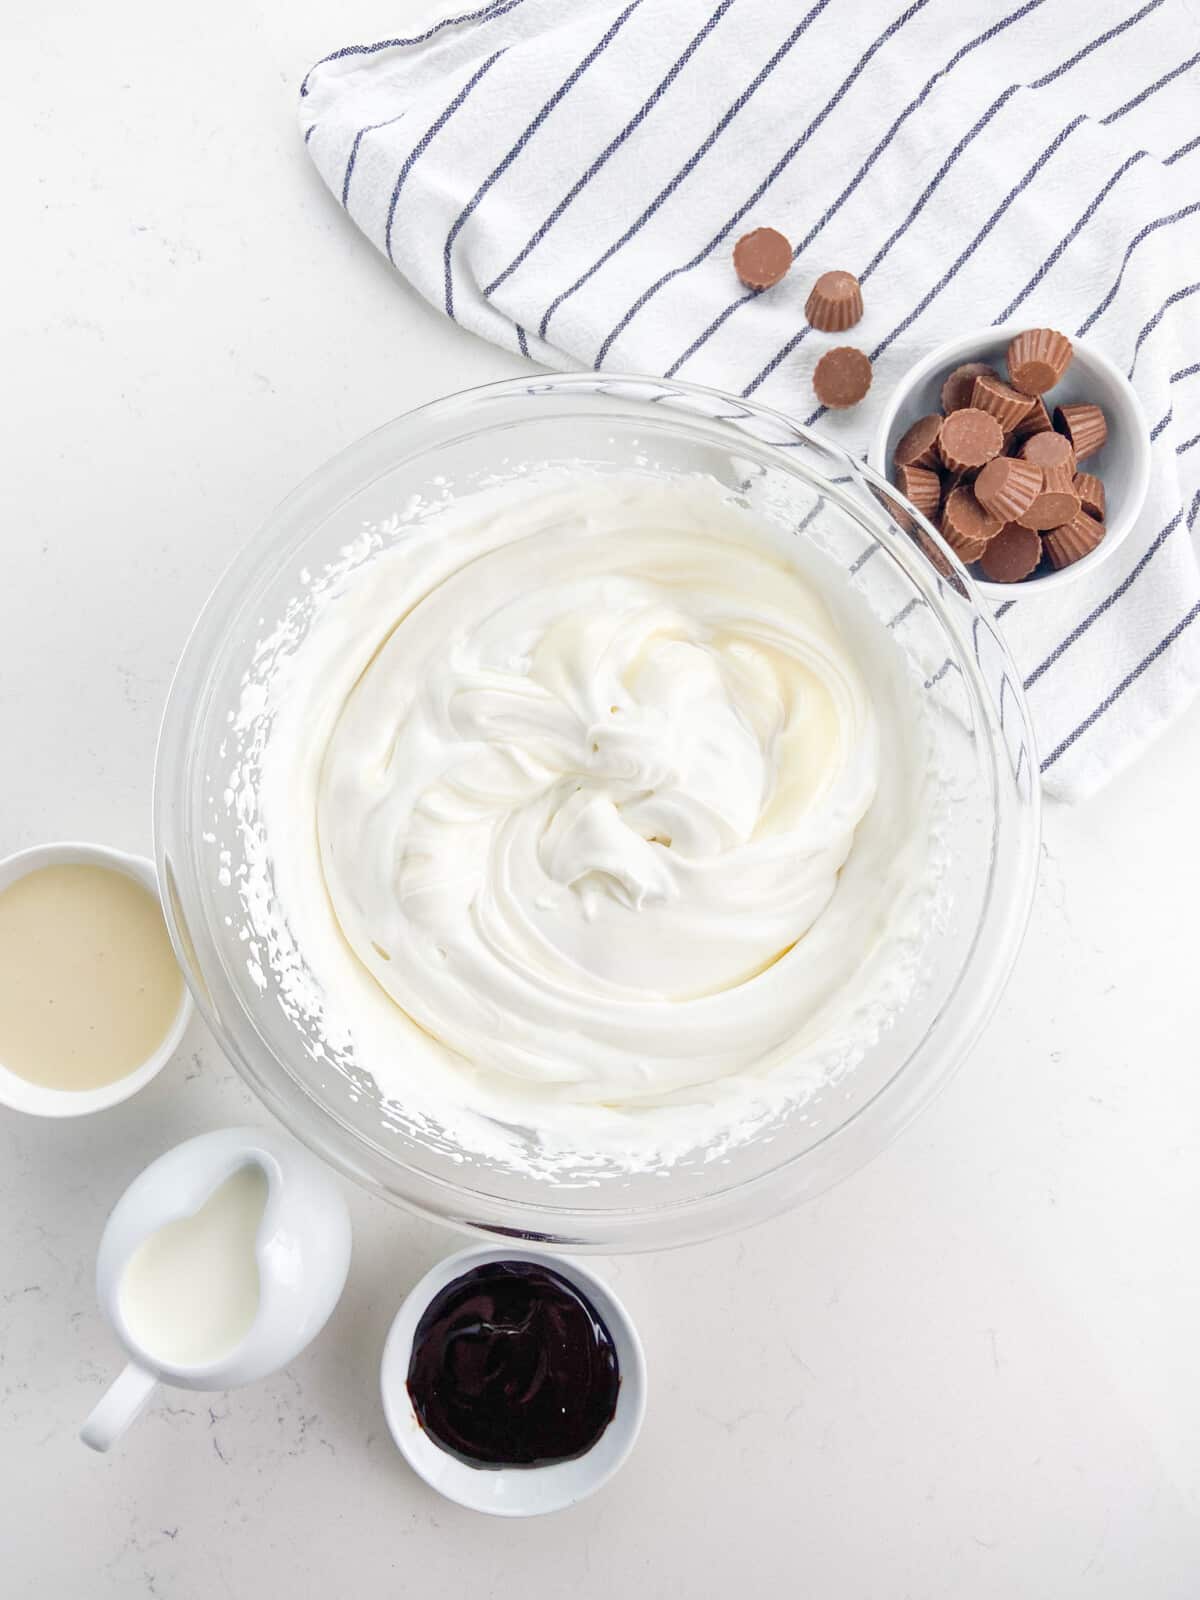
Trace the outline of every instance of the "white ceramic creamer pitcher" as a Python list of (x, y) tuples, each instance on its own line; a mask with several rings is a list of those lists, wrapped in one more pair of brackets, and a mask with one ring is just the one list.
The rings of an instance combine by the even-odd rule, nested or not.
[(289, 1362), (320, 1332), (340, 1297), (349, 1267), (352, 1231), (345, 1200), (333, 1176), (310, 1154), (284, 1134), (256, 1128), (232, 1128), (195, 1137), (161, 1155), (127, 1189), (108, 1220), (98, 1252), (97, 1283), (100, 1304), (129, 1355), (129, 1363), (92, 1412), (80, 1432), (85, 1444), (106, 1451), (140, 1414), (159, 1382), (197, 1390), (224, 1390), (261, 1379)]

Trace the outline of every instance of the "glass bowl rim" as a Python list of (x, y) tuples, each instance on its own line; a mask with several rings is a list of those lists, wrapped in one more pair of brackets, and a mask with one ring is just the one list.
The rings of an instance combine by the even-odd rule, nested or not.
[[(210, 676), (241, 612), (228, 603), (285, 548), (320, 524), (304, 518), (319, 503), (323, 520), (394, 467), (448, 441), (443, 435), (378, 465), (369, 478), (358, 470), (384, 446), (416, 428), (461, 420), (489, 401), (566, 394), (592, 398), (694, 399), (738, 408), (737, 412), (681, 417), (663, 407), (660, 416), (680, 424), (766, 420), (843, 471), (838, 482), (787, 454), (783, 443), (745, 435), (744, 446), (772, 452), (780, 469), (815, 484), (878, 544), (891, 549), (910, 578), (924, 591), (951, 643), (950, 608), (938, 601), (930, 564), (922, 572), (901, 528), (877, 512), (887, 537), (866, 521), (870, 507), (843, 491), (843, 482), (855, 481), (883, 507), (893, 507), (937, 549), (972, 614), (972, 629), (986, 628), (1007, 667), (1016, 715), (1035, 771), (1034, 738), (1018, 674), (979, 590), (934, 527), (873, 468), (775, 409), (707, 386), (647, 376), (579, 372), (503, 380), (465, 389), (410, 409), (348, 444), (301, 481), (243, 545), (213, 585), (183, 646), (165, 702), (153, 774), (155, 855), (168, 929), (197, 1007), (235, 1068), (273, 1114), (314, 1153), (370, 1191), (439, 1221), (487, 1236), (513, 1236), (585, 1249), (644, 1249), (707, 1239), (784, 1210), (798, 1198), (786, 1178), (821, 1152), (839, 1169), (810, 1184), (803, 1198), (813, 1198), (871, 1160), (929, 1103), (962, 1062), (992, 1014), (1016, 960), (1032, 906), (1040, 835), (1040, 787), (1030, 782), (1023, 872), (1011, 890), (1002, 952), (991, 958), (989, 980), (958, 1016), (938, 1063), (911, 1070), (953, 1008), (993, 905), (995, 851), (970, 953), (926, 1034), (884, 1082), (844, 1120), (835, 1123), (812, 1145), (748, 1177), (696, 1194), (644, 1205), (581, 1209), (536, 1196), (510, 1200), (413, 1166), (367, 1140), (291, 1072), (260, 1033), (237, 996), (240, 1010), (269, 1064), (264, 1069), (218, 1016), (189, 930), (197, 918), (184, 915), (177, 864), (189, 856), (176, 847), (176, 798), (168, 781), (174, 757), (178, 775), (189, 770), (178, 758), (186, 716), (203, 699), (186, 680), (199, 655)], [(967, 653), (960, 663), (975, 713), (992, 708), (980, 671)], [(993, 740), (988, 749), (996, 786), (1002, 781)], [(198, 880), (189, 886), (203, 916), (203, 888)], [(388, 1176), (371, 1169), (382, 1160)]]

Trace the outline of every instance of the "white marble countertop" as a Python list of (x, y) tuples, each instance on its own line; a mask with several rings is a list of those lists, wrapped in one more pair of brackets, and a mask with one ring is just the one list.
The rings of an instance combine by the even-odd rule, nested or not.
[[(264, 1114), (197, 1024), (179, 1060), (143, 1095), (98, 1119), (59, 1126), (0, 1112), (0, 1592), (8, 1600), (389, 1594), (545, 1597), (809, 1595), (831, 1600), (1129, 1599), (1192, 1600), (1200, 1583), (1200, 1276), (1196, 1246), (1200, 1135), (1197, 810), (1200, 716), (1195, 711), (1132, 772), (1083, 809), (1048, 813), (1040, 899), (1014, 982), (986, 1035), (947, 1092), (886, 1155), (824, 1199), (748, 1234), (681, 1253), (600, 1262), (641, 1323), (652, 1373), (651, 1405), (639, 1450), (607, 1491), (562, 1516), (514, 1526), (472, 1516), (440, 1500), (409, 1473), (391, 1444), (378, 1403), (377, 1366), (385, 1330), (408, 1283), (456, 1239), (355, 1193), (356, 1256), (345, 1298), (316, 1346), (277, 1379), (227, 1396), (167, 1395), (107, 1458), (79, 1446), (76, 1428), (121, 1360), (93, 1300), (93, 1256), (105, 1215), (127, 1181), (164, 1147), (192, 1133)], [(29, 6), (6, 17), (8, 151), (2, 330), (5, 570), (0, 589), (1, 852), (64, 835), (146, 850), (156, 725), (175, 657), (208, 586), (277, 500), (320, 460), (399, 411), (464, 385), (517, 372), (518, 362), (461, 334), (417, 301), (339, 214), (299, 151), (292, 100), (302, 69), (339, 42), (389, 35), (432, 10), (423, 0), (214, 0), (184, 28), (174, 8), (131, 0), (119, 9)]]

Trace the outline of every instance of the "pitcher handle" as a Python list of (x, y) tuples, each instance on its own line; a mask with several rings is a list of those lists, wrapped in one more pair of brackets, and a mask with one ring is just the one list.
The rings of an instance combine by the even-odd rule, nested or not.
[(80, 1437), (84, 1444), (97, 1451), (107, 1451), (138, 1417), (150, 1399), (158, 1383), (156, 1376), (132, 1360), (112, 1384), (89, 1415), (80, 1431)]

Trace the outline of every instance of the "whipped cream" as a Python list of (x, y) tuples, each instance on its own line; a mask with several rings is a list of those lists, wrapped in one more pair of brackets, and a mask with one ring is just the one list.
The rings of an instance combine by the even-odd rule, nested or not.
[(292, 947), (316, 982), (330, 1055), (372, 1075), (381, 1096), (495, 1157), (509, 1127), (575, 1159), (618, 1147), (631, 1157), (695, 1143), (801, 1091), (807, 1072), (849, 1062), (876, 1037), (911, 985), (928, 882), (928, 835), (921, 802), (922, 732), (897, 654), (873, 617), (834, 617), (821, 592), (837, 574), (798, 566), (796, 547), (708, 479), (580, 475), (461, 498), (358, 565), (253, 697), (252, 714), (270, 718), (255, 810)]

